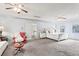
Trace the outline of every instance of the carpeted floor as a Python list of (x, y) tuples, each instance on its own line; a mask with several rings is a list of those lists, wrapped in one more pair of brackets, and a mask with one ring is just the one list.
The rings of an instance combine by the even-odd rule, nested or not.
[[(29, 42), (23, 47), (24, 49), (24, 53), (22, 53), (18, 52), (16, 56), (79, 56), (79, 41), (73, 40), (66, 40), (58, 42), (54, 41), (55, 40), (45, 39), (39, 39), (41, 40), (36, 40)], [(15, 52), (14, 47), (10, 44), (4, 53), (3, 56), (13, 56), (14, 52)]]

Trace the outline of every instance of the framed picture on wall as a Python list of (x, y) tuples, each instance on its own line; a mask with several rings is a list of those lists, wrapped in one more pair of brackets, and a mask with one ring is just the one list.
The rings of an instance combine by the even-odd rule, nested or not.
[(75, 33), (79, 33), (79, 25), (73, 25), (72, 28), (72, 32)]

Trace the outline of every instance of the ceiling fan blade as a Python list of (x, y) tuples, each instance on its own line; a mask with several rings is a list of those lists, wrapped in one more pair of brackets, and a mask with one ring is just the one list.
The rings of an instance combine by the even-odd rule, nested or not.
[(27, 13), (29, 12), (23, 9), (20, 9), (26, 13)]
[(7, 8), (4, 9), (14, 9), (11, 7)]

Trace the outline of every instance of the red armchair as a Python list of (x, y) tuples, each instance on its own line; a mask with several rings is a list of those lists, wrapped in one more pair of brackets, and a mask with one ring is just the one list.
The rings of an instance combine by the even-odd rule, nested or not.
[(20, 42), (16, 42), (17, 38), (16, 40), (17, 37), (13, 37), (13, 44), (15, 48), (18, 48), (16, 50), (18, 51), (15, 53), (16, 55), (19, 50), (21, 52), (22, 47), (27, 43), (27, 37), (25, 32), (19, 32), (19, 36), (20, 35), (22, 40)]

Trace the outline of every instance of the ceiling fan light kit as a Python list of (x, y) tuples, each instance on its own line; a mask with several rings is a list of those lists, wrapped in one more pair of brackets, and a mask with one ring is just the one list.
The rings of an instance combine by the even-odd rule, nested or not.
[(15, 7), (12, 9), (15, 11), (17, 11), (17, 8)]

